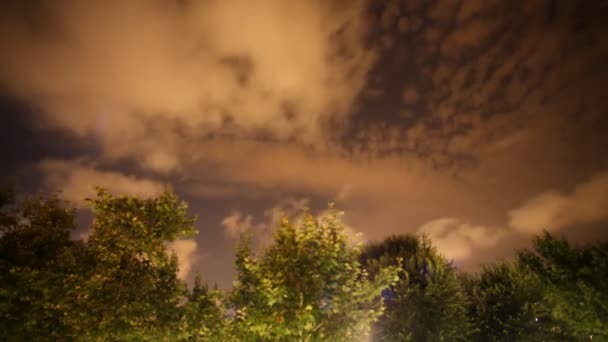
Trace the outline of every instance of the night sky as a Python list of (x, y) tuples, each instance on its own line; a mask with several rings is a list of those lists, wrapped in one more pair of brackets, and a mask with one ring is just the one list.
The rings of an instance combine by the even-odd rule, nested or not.
[[(153, 196), (170, 184), (198, 216), (199, 236), (173, 245), (182, 261), (182, 275), (190, 279), (198, 271), (207, 282), (230, 286), (235, 241), (241, 231), (252, 230), (259, 244), (267, 241), (280, 214), (296, 215), (304, 206), (321, 213), (330, 201), (343, 211), (351, 232), (361, 232), (364, 239), (375, 242), (392, 234), (426, 232), (441, 252), (463, 270), (475, 270), (479, 264), (511, 256), (514, 249), (528, 246), (531, 236), (545, 230), (583, 242), (608, 236), (608, 1), (542, 0), (464, 1), (240, 0), (123, 1), (119, 0), (55, 1), (3, 0), (0, 7), (0, 179), (14, 180), (20, 191), (59, 191), (78, 206), (97, 184), (117, 193)], [(86, 237), (82, 227), (74, 236)]]

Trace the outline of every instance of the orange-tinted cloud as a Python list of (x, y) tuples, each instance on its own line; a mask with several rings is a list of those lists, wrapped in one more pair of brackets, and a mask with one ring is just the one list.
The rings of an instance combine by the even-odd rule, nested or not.
[[(47, 115), (47, 121), (79, 132), (98, 131), (108, 158), (136, 157), (148, 168), (168, 172), (180, 166), (180, 146), (186, 143), (183, 134), (199, 136), (220, 130), (240, 136), (249, 136), (264, 133), (280, 140), (292, 138), (308, 142), (318, 141), (324, 120), (345, 115), (364, 82), (374, 54), (364, 46), (365, 23), (362, 3), (358, 1), (347, 6), (338, 2), (312, 1), (294, 3), (272, 0), (253, 3), (246, 1), (209, 1), (205, 2), (121, 1), (59, 2), (35, 7), (46, 20), (33, 28), (18, 19), (20, 14), (9, 11), (3, 14), (0, 26), (0, 45), (11, 49), (11, 53), (0, 56), (0, 84), (16, 95), (36, 103)], [(168, 128), (173, 125), (180, 127), (182, 134)]]
[(52, 189), (60, 189), (62, 197), (73, 202), (78, 205), (82, 205), (85, 198), (94, 196), (94, 187), (99, 186), (105, 188), (115, 194), (120, 194), (133, 195), (143, 197), (151, 197), (160, 195), (165, 189), (165, 185), (159, 182), (131, 175), (126, 175), (119, 172), (111, 171), (99, 171), (92, 165), (83, 162), (73, 161), (45, 160), (41, 162), (40, 167), (45, 176), (45, 185)]
[[(106, 179), (127, 179), (142, 189), (153, 189), (167, 180), (196, 204), (212, 202), (217, 204), (219, 218), (202, 217), (205, 226), (227, 241), (243, 230), (269, 226), (261, 208), (274, 208), (282, 197), (310, 198), (317, 208), (334, 199), (346, 212), (345, 221), (374, 241), (391, 234), (430, 230), (445, 254), (473, 261), (480, 250), (518, 247), (512, 238), (548, 228), (558, 232), (578, 223), (606, 221), (598, 208), (605, 204), (602, 181), (588, 179), (608, 170), (605, 154), (608, 107), (604, 92), (607, 76), (608, 41), (603, 38), (605, 9), (594, 2), (508, 1), (328, 1), (285, 2), (281, 1), (133, 1), (126, 3), (114, 0), (77, 3), (59, 1), (36, 6), (13, 3), (11, 10), (0, 11), (0, 45), (10, 47), (0, 58), (0, 86), (41, 110), (36, 126), (59, 126), (98, 142), (101, 150), (100, 160), (90, 163), (63, 161), (57, 166), (40, 165), (50, 186), (67, 188), (75, 199), (86, 185)], [(247, 201), (258, 204), (259, 215), (245, 207)], [(212, 243), (199, 239), (200, 248)]]
[(178, 274), (178, 278), (183, 279), (187, 279), (191, 274), (192, 268), (196, 260), (199, 256), (196, 252), (197, 252), (198, 243), (193, 239), (187, 239), (183, 240), (178, 240), (171, 243), (167, 246), (167, 249), (176, 255), (178, 259), (179, 267)]
[(509, 212), (511, 226), (521, 232), (528, 234), (537, 234), (545, 230), (554, 231), (566, 226), (572, 225), (593, 223), (608, 218), (608, 183), (608, 173), (601, 173), (593, 176), (587, 181), (575, 187), (571, 193), (565, 194), (553, 191), (547, 191), (530, 199), (520, 207)]
[(504, 229), (494, 227), (490, 228), (482, 226), (478, 226), (457, 218), (442, 218), (426, 223), (418, 229), (418, 233), (427, 235), (440, 252), (449, 259), (454, 259), (460, 261), (470, 259), (476, 250), (482, 248), (490, 248), (497, 244), (507, 233)]

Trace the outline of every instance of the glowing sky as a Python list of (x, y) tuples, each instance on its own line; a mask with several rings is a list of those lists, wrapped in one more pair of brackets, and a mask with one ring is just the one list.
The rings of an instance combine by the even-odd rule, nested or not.
[(191, 275), (200, 270), (207, 281), (229, 284), (235, 235), (252, 228), (261, 240), (268, 236), (281, 211), (292, 214), (305, 205), (321, 210), (330, 201), (345, 211), (348, 225), (369, 240), (378, 240), (392, 234), (422, 232), (429, 234), (439, 249), (460, 267), (473, 270), (479, 263), (509, 256), (513, 249), (525, 246), (530, 236), (545, 229), (583, 241), (608, 236), (605, 229), (608, 218), (608, 39), (608, 1), (528, 0), (399, 1), (161, 0), (7, 1), (0, 4), (0, 163), (0, 177), (16, 177), (22, 190), (59, 190), (78, 205), (94, 183), (118, 192), (152, 196), (169, 184), (190, 203), (192, 212), (198, 214), (199, 237), (174, 245)]

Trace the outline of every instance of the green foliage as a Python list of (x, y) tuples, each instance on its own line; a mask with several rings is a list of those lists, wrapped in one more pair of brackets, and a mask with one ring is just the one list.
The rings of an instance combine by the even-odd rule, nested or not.
[(73, 303), (66, 294), (71, 284), (70, 280), (79, 273), (75, 260), (82, 249), (82, 243), (69, 240), (69, 233), (74, 227), (74, 210), (65, 207), (65, 203), (54, 197), (45, 199), (39, 198), (28, 199), (17, 208), (4, 209), (4, 219), (0, 235), (0, 340), (17, 341), (27, 340), (38, 341), (56, 340), (74, 335), (74, 330), (63, 318), (68, 314)]
[(167, 253), (167, 243), (194, 235), (194, 218), (187, 215), (187, 206), (170, 191), (150, 200), (126, 196), (116, 197), (101, 189), (89, 203), (94, 217), (88, 241), (72, 240), (69, 235), (74, 231), (76, 210), (56, 196), (33, 197), (18, 202), (12, 190), (1, 188), (0, 193), (0, 341), (358, 341), (370, 334), (376, 341), (557, 341), (608, 340), (608, 242), (576, 247), (548, 234), (534, 239), (534, 250), (520, 251), (517, 262), (490, 264), (475, 275), (459, 274), (433, 247), (427, 237), (413, 236), (391, 237), (362, 251), (360, 245), (351, 245), (337, 211), (316, 218), (308, 213), (298, 220), (283, 219), (270, 245), (259, 253), (252, 253), (248, 237), (244, 237), (238, 247), (236, 259), (237, 279), (232, 290), (225, 295), (202, 284), (198, 278), (191, 290), (177, 278), (177, 257)]
[(591, 335), (596, 340), (608, 340), (608, 243), (604, 242), (583, 246), (573, 246), (564, 239), (557, 239), (547, 233), (534, 239), (534, 251), (524, 251), (519, 254), (519, 261), (531, 268), (540, 278), (547, 287), (546, 294), (547, 299), (553, 306), (551, 313), (554, 318), (564, 322), (567, 328), (571, 330), (578, 339), (588, 339)]
[(177, 258), (166, 253), (166, 243), (192, 235), (194, 219), (186, 215), (186, 204), (179, 202), (174, 194), (167, 192), (157, 198), (145, 199), (123, 196), (115, 197), (100, 189), (96, 198), (89, 200), (94, 216), (92, 234), (87, 242), (70, 240), (70, 233), (74, 228), (75, 210), (56, 197), (30, 199), (13, 207), (2, 211), (3, 221), (0, 239), (0, 340), (19, 341), (83, 340), (88, 341), (116, 340), (127, 341), (200, 340), (203, 322), (213, 310), (217, 310), (215, 317), (220, 317), (214, 301), (210, 301), (210, 294), (199, 285), (189, 294), (182, 282), (177, 279)]
[(570, 340), (563, 328), (562, 324), (551, 317), (552, 306), (545, 298), (546, 288), (535, 274), (528, 269), (516, 263), (498, 263), (484, 267), (480, 273), (470, 276), (463, 276), (463, 282), (467, 291), (470, 301), (471, 316), (478, 326), (478, 330), (474, 337), (476, 341), (558, 341)]
[(315, 218), (307, 212), (300, 221), (292, 222), (284, 218), (275, 234), (273, 244), (257, 256), (252, 255), (247, 238), (240, 243), (236, 263), (238, 277), (231, 295), (231, 304), (236, 313), (231, 325), (234, 336), (238, 341), (351, 341), (360, 339), (368, 334), (370, 324), (382, 313), (381, 291), (396, 280), (397, 270), (394, 266), (380, 269), (373, 282), (359, 263), (360, 247), (350, 245), (337, 213), (333, 210), (330, 215)]
[(379, 267), (390, 265), (397, 265), (401, 266), (400, 281), (384, 293), (386, 300), (386, 310), (374, 327), (374, 341), (449, 341), (466, 340), (472, 331), (467, 314), (467, 300), (461, 288), (456, 271), (431, 245), (430, 241), (425, 236), (393, 236), (378, 244), (373, 244), (367, 247), (362, 257), (363, 263), (373, 276)]
[(222, 342), (230, 339), (226, 332), (227, 324), (223, 310), (221, 293), (217, 290), (209, 290), (208, 286), (201, 284), (200, 280), (197, 276), (193, 289), (188, 295), (188, 300), (184, 307), (184, 314), (178, 332), (180, 340), (189, 341), (215, 341)]
[(166, 192), (157, 198), (143, 199), (125, 196), (115, 197), (103, 190), (98, 190), (97, 198), (89, 200), (94, 216), (92, 231), (87, 244), (91, 270), (83, 274), (84, 278), (79, 280), (79, 288), (73, 293), (76, 297), (87, 296), (80, 309), (87, 314), (73, 321), (75, 326), (87, 328), (80, 335), (88, 339), (119, 340), (140, 339), (156, 340), (170, 337), (175, 329), (175, 322), (179, 321), (178, 305), (185, 290), (182, 283), (177, 279), (177, 259), (166, 252), (166, 243), (192, 235), (194, 219), (187, 216), (185, 203), (180, 203), (174, 194)]

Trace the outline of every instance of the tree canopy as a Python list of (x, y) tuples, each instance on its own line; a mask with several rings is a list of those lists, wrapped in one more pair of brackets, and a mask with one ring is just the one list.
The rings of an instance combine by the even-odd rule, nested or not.
[(1, 226), (0, 249), (0, 340), (160, 340), (173, 338), (184, 314), (179, 305), (186, 296), (186, 287), (176, 276), (178, 266), (177, 259), (166, 251), (165, 244), (179, 238), (187, 237), (193, 234), (193, 218), (186, 215), (186, 205), (178, 200), (174, 194), (167, 192), (154, 199), (141, 199), (125, 196), (115, 197), (103, 190), (98, 190), (97, 197), (88, 201), (94, 214), (91, 236), (88, 241), (72, 240), (69, 235), (75, 228), (75, 209), (54, 196), (31, 198), (4, 212), (6, 223)]
[(546, 288), (537, 275), (518, 263), (499, 262), (495, 264), (485, 266), (479, 273), (472, 275), (464, 275), (462, 280), (469, 299), (470, 315), (475, 323), (477, 329), (472, 339), (476, 341), (564, 341), (572, 339), (564, 329), (563, 324), (551, 316), (552, 306), (546, 299)]
[(574, 246), (564, 239), (560, 239), (546, 233), (533, 240), (533, 250), (526, 250), (519, 253), (519, 262), (529, 267), (541, 280), (546, 286), (545, 298), (552, 304), (551, 316), (563, 322), (565, 326), (573, 332), (577, 338), (586, 339), (593, 335), (593, 339), (608, 340), (608, 241), (579, 246)]
[(424, 236), (407, 235), (390, 237), (380, 243), (368, 245), (362, 257), (363, 263), (373, 275), (379, 265), (397, 265), (401, 268), (399, 281), (384, 292), (386, 300), (386, 310), (374, 327), (374, 341), (466, 341), (473, 330), (467, 315), (467, 300), (461, 286), (456, 269), (432, 246), (430, 240)]
[(345, 233), (345, 228), (335, 210), (331, 214), (316, 218), (307, 212), (302, 219), (293, 222), (284, 217), (274, 237), (273, 243), (258, 256), (252, 255), (246, 239), (242, 242), (237, 254), (237, 279), (232, 293), (231, 302), (236, 312), (235, 326), (243, 341), (351, 341), (361, 339), (369, 333), (369, 325), (382, 313), (381, 291), (396, 280), (398, 268), (391, 266), (380, 269), (378, 275), (371, 281), (359, 262), (360, 246), (351, 246)]
[(167, 249), (168, 243), (193, 236), (195, 218), (188, 213), (186, 204), (169, 190), (153, 199), (113, 195), (102, 189), (86, 202), (93, 215), (88, 240), (71, 238), (76, 226), (77, 209), (57, 196), (32, 196), (19, 200), (12, 190), (1, 189), (0, 194), (0, 341), (359, 341), (370, 337), (374, 341), (554, 341), (608, 340), (608, 242), (576, 246), (564, 239), (545, 234), (534, 239), (532, 249), (519, 251), (516, 260), (486, 265), (475, 274), (460, 272), (437, 251), (427, 237), (414, 235), (394, 236), (381, 242), (364, 245), (353, 243), (338, 211), (332, 208), (325, 214), (315, 216), (306, 210), (300, 217), (284, 217), (275, 231), (272, 241), (261, 248), (253, 248), (248, 234), (244, 235), (236, 249), (236, 278), (231, 290), (210, 289), (199, 277), (191, 287), (178, 277), (179, 259)]

